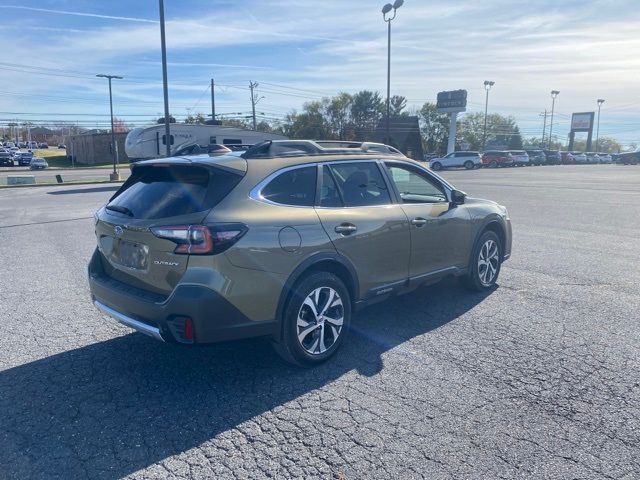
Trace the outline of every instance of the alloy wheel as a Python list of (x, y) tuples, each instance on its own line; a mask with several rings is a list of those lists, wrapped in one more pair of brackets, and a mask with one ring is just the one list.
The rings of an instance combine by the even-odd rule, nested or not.
[(481, 246), (478, 261), (478, 273), (481, 283), (485, 286), (491, 285), (495, 279), (497, 274), (499, 263), (499, 249), (497, 244), (494, 240), (490, 239)]
[(319, 287), (314, 290), (306, 297), (299, 310), (297, 321), (297, 337), (300, 344), (307, 353), (317, 355), (324, 353), (334, 345), (342, 332), (344, 319), (344, 311), (342, 299), (336, 290), (330, 287)]

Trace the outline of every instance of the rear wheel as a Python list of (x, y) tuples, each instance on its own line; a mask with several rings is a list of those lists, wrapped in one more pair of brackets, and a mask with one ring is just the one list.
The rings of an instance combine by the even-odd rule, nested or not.
[(431, 166), (431, 167), (434, 171), (438, 171), (442, 169), (442, 164), (439, 162), (434, 162)]
[(336, 352), (347, 333), (351, 317), (351, 301), (349, 293), (344, 284), (338, 277), (328, 272), (314, 272), (296, 284), (283, 314), (282, 321), (282, 339), (274, 344), (277, 352), (287, 362), (303, 366), (311, 366), (324, 362)]
[(479, 291), (484, 291), (493, 288), (498, 278), (502, 261), (502, 247), (499, 239), (495, 232), (491, 231), (486, 231), (481, 236), (477, 243), (471, 258), (471, 263), (468, 274), (463, 277), (463, 281), (468, 288)]
[(492, 160), (489, 164), (489, 168), (497, 168), (498, 164), (496, 160)]
[(467, 161), (464, 163), (464, 167), (468, 170), (470, 170), (474, 169), (474, 163), (471, 161)]

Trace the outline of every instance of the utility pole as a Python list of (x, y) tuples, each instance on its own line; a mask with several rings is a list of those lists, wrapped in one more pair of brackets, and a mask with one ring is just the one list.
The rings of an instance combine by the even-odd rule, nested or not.
[(599, 132), (600, 118), (601, 108), (602, 104), (606, 101), (603, 99), (599, 99), (597, 100), (598, 108), (597, 129), (596, 140), (596, 149), (595, 147), (596, 154), (599, 150)]
[(117, 164), (118, 162), (116, 144), (115, 140), (114, 121), (113, 111), (112, 94), (112, 79), (121, 79), (124, 77), (113, 75), (98, 74), (96, 77), (104, 78), (108, 78), (109, 92), (110, 111), (111, 123), (111, 151), (113, 159), (113, 171), (110, 177), (110, 181), (119, 181), (119, 174), (117, 170)]
[(256, 113), (255, 109), (256, 105), (260, 100), (264, 98), (264, 96), (259, 97), (257, 93), (254, 93), (254, 89), (258, 87), (259, 83), (250, 81), (249, 85), (251, 93), (252, 113), (252, 118), (253, 130), (257, 129)]
[(551, 91), (552, 103), (551, 118), (550, 123), (549, 144), (549, 150), (553, 149), (552, 148), (552, 135), (553, 123), (555, 104), (555, 100), (557, 96), (560, 92), (556, 90), (552, 90), (554, 91)]
[(161, 37), (161, 49), (162, 61), (163, 83), (164, 105), (165, 129), (166, 158), (171, 156), (170, 116), (169, 112), (168, 91), (168, 79), (167, 70), (166, 47), (165, 28), (164, 5), (164, 0), (159, 0), (160, 29)]
[(215, 123), (216, 116), (215, 109), (215, 99), (214, 80), (212, 77), (211, 82), (211, 108), (212, 114), (211, 112), (212, 119)]
[(548, 112), (545, 108), (545, 111), (543, 112), (538, 115), (544, 117), (543, 126), (543, 130), (542, 139), (541, 143), (544, 148), (545, 142), (546, 128), (546, 124)]
[(483, 141), (483, 153), (486, 148), (487, 126), (488, 103), (489, 96), (489, 92), (492, 87), (495, 83), (494, 81), (484, 81), (484, 87), (486, 91), (486, 96), (485, 107), (484, 118)]
[[(397, 10), (403, 5), (404, 0), (396, 0), (393, 4), (388, 3), (384, 5), (382, 9), (383, 19), (388, 25), (387, 60), (387, 86), (386, 109), (386, 143), (391, 144), (390, 133), (390, 92), (391, 58), (391, 23), (395, 18), (397, 14)], [(393, 15), (388, 17), (387, 16), (393, 9)]]

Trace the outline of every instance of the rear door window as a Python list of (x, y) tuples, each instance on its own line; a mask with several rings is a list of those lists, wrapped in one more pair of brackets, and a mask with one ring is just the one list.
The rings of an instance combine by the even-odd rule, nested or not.
[(135, 168), (130, 178), (107, 206), (110, 213), (115, 212), (137, 219), (158, 219), (191, 214), (211, 209), (225, 197), (243, 177), (240, 175), (218, 169), (195, 166), (171, 165), (173, 166), (141, 166)]
[(376, 162), (353, 162), (351, 163), (337, 163), (329, 166), (333, 174), (345, 206), (349, 207), (382, 205), (391, 204), (391, 197), (388, 188)]
[(295, 168), (281, 173), (268, 183), (261, 191), (261, 196), (265, 199), (272, 202), (284, 205), (299, 206), (313, 206), (315, 201), (317, 170), (316, 165), (307, 167)]

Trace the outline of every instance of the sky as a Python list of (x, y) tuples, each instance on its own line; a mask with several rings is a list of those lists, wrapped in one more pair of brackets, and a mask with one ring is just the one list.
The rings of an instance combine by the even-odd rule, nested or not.
[[(499, 0), (406, 0), (392, 24), (391, 93), (406, 96), (410, 108), (418, 108), (426, 101), (434, 102), (438, 91), (460, 89), (468, 90), (468, 112), (484, 111), (484, 79), (496, 82), (489, 96), (489, 112), (515, 116), (524, 136), (542, 136), (544, 109), (551, 110), (550, 90), (559, 90), (554, 117), (554, 134), (566, 139), (572, 112), (597, 111), (597, 98), (604, 98), (599, 135), (614, 137), (626, 146), (640, 141), (640, 37), (638, 0), (532, 0), (528, 2)], [(210, 113), (210, 78), (215, 78), (216, 112), (243, 117), (250, 113), (249, 81), (259, 82), (256, 92), (262, 97), (256, 108), (261, 118), (275, 121), (307, 102), (344, 91), (352, 93), (365, 89), (386, 93), (387, 33), (380, 9), (386, 0), (232, 0), (165, 0), (170, 112), (180, 120), (189, 113)], [(85, 126), (107, 128), (109, 117), (107, 81), (94, 76), (100, 73), (124, 76), (113, 83), (114, 115), (133, 125), (144, 125), (163, 113), (159, 15), (157, 1), (21, 0), (14, 3), (0, 1), (0, 41), (3, 46), (0, 61), (0, 125), (12, 119), (37, 123), (63, 120)]]

